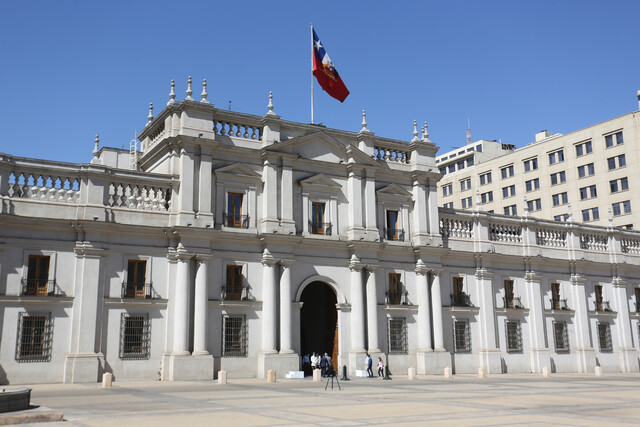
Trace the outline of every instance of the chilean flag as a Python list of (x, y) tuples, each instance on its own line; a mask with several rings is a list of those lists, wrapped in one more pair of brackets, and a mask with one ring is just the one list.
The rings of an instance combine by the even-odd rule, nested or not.
[(341, 79), (335, 67), (327, 54), (316, 33), (313, 29), (313, 74), (316, 78), (320, 86), (331, 96), (341, 102), (345, 100), (350, 93)]

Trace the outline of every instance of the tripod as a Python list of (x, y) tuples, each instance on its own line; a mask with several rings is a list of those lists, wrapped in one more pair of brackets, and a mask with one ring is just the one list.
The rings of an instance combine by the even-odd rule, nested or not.
[(325, 387), (325, 391), (326, 391), (329, 384), (329, 381), (331, 381), (331, 388), (333, 391), (334, 385), (334, 378), (336, 382), (339, 389), (340, 391), (341, 389), (338, 378), (337, 377), (335, 371), (331, 365), (328, 369), (327, 374), (327, 381)]

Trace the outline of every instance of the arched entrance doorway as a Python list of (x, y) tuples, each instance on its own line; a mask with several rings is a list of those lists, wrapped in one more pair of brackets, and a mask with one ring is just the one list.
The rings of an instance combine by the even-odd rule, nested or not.
[(311, 355), (314, 351), (321, 355), (327, 352), (331, 357), (333, 366), (337, 369), (338, 348), (338, 341), (337, 300), (335, 292), (330, 286), (323, 282), (315, 281), (306, 286), (301, 294), (300, 301), (303, 303), (300, 314), (301, 324), (301, 347), (302, 353)]

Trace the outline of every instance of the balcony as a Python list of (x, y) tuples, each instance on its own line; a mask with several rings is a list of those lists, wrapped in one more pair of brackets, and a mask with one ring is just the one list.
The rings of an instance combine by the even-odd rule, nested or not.
[(309, 227), (311, 234), (332, 236), (332, 224), (329, 222), (317, 222), (309, 221)]
[(129, 284), (123, 281), (121, 291), (121, 299), (156, 299), (160, 297), (155, 290), (152, 283), (137, 284)]
[(405, 234), (404, 229), (386, 228), (384, 228), (384, 236), (386, 240), (391, 241), (405, 241)]
[(552, 310), (569, 310), (568, 304), (566, 299), (552, 299), (551, 304), (552, 302)]
[(223, 226), (231, 228), (242, 228), (246, 229), (249, 228), (249, 215), (243, 215), (228, 213), (223, 213)]
[(613, 312), (613, 311), (610, 307), (610, 302), (607, 300), (600, 300), (596, 299), (594, 302), (595, 311), (598, 312)]
[(250, 301), (254, 300), (253, 296), (250, 294), (248, 286), (238, 287), (223, 286), (221, 289), (220, 301)]
[(503, 308), (516, 309), (524, 309), (524, 307), (521, 302), (521, 297), (513, 297), (511, 298), (503, 297)]
[(47, 280), (47, 281), (36, 279), (21, 279), (21, 288), (20, 295), (23, 296), (55, 296), (53, 297), (65, 296), (65, 294), (58, 286), (54, 280)]
[(408, 305), (408, 292), (389, 290), (391, 291), (385, 291), (385, 305)]
[(451, 299), (451, 306), (460, 307), (474, 307), (472, 303), (469, 295), (464, 292), (460, 292), (460, 293), (450, 295)]

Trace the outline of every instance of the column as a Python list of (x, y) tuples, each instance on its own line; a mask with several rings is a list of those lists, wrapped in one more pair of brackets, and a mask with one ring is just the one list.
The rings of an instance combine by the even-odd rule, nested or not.
[(194, 310), (194, 348), (193, 355), (209, 354), (207, 347), (207, 332), (208, 292), (207, 286), (208, 278), (208, 264), (209, 256), (198, 255), (196, 258), (197, 266), (195, 281)]
[(369, 241), (379, 238), (379, 233), (376, 215), (377, 210), (376, 205), (375, 180), (375, 172), (372, 170), (366, 170), (365, 193), (365, 226)]
[(421, 246), (426, 244), (428, 240), (428, 227), (427, 220), (430, 216), (428, 210), (427, 195), (424, 183), (417, 178), (414, 178), (413, 183), (412, 195), (414, 204), (413, 213), (412, 230), (411, 237), (414, 244)]
[(546, 342), (544, 308), (543, 299), (541, 289), (541, 277), (532, 271), (525, 272), (525, 285), (528, 296), (529, 312), (528, 319), (531, 341), (531, 369), (533, 373), (541, 373), (544, 367), (547, 367), (548, 371), (551, 372), (551, 362), (549, 350)]
[(276, 267), (277, 261), (266, 248), (263, 253), (262, 262), (263, 266), (262, 289), (262, 353), (277, 353), (276, 346), (277, 309), (276, 292)]
[(198, 203), (198, 216), (201, 221), (205, 221), (206, 224), (211, 224), (213, 219), (212, 208), (212, 158), (209, 148), (202, 147), (201, 150), (199, 176)]
[(434, 178), (434, 180), (429, 180), (428, 185), (427, 211), (428, 219), (428, 227), (430, 235), (440, 237), (439, 230), (438, 202), (437, 199), (437, 182)]
[(492, 281), (495, 275), (483, 268), (476, 269), (476, 280), (478, 296), (479, 314), (480, 342), (479, 348), (480, 366), (485, 368), (488, 373), (502, 373), (501, 355), (500, 351), (497, 347), (496, 333), (495, 308), (495, 293), (493, 289)]
[(283, 159), (282, 162), (281, 187), (281, 225), (283, 228), (282, 232), (287, 233), (291, 232), (295, 233), (295, 222), (293, 219), (293, 180), (292, 161), (288, 159)]
[(348, 206), (349, 217), (348, 230), (348, 237), (352, 240), (358, 240), (365, 237), (364, 228), (362, 224), (363, 220), (362, 197), (361, 178), (359, 175), (359, 171), (355, 171), (350, 165), (349, 167), (347, 189), (349, 203)]
[(612, 281), (614, 295), (615, 307), (617, 314), (616, 324), (618, 331), (618, 338), (619, 346), (618, 351), (620, 355), (620, 367), (621, 371), (627, 373), (634, 372), (638, 372), (639, 369), (637, 361), (638, 354), (637, 350), (633, 347), (631, 325), (627, 289), (627, 282), (619, 277), (614, 277)]
[(173, 337), (173, 355), (189, 355), (188, 347), (189, 329), (188, 309), (189, 293), (189, 269), (190, 255), (184, 254), (178, 254), (176, 274), (174, 299), (175, 303), (174, 308)]
[(352, 255), (349, 266), (350, 270), (351, 298), (351, 352), (365, 352), (364, 331), (364, 305), (362, 265), (356, 256)]
[(366, 285), (367, 320), (368, 342), (368, 351), (371, 353), (376, 353), (380, 352), (378, 338), (378, 328), (377, 295), (377, 276), (376, 274), (377, 266), (367, 265), (367, 271), (368, 275)]
[(428, 284), (428, 269), (420, 259), (416, 266), (417, 289), (418, 309), (418, 351), (423, 352), (428, 352), (432, 351), (431, 333), (430, 304), (430, 296)]
[(278, 212), (278, 205), (277, 201), (278, 195), (277, 170), (272, 159), (264, 158), (263, 163), (263, 168), (262, 177), (263, 183), (262, 206), (262, 215), (259, 226), (262, 232), (269, 233), (277, 232), (279, 227)]
[(178, 212), (181, 216), (179, 225), (186, 225), (187, 222), (193, 220), (193, 213), (194, 181), (194, 160), (191, 153), (187, 152), (185, 148), (181, 148), (179, 160), (180, 168), (180, 181), (178, 197)]
[(281, 261), (282, 271), (280, 281), (280, 353), (293, 353), (292, 346), (292, 310), (291, 287), (291, 271), (292, 261)]
[(433, 269), (431, 272), (432, 277), (431, 292), (432, 313), (433, 319), (433, 325), (434, 347), (435, 351), (444, 351), (443, 334), (442, 312), (442, 308), (440, 284), (440, 276), (441, 272)]
[(576, 338), (577, 370), (581, 373), (593, 372), (596, 365), (596, 360), (595, 351), (591, 343), (589, 318), (585, 287), (586, 282), (586, 278), (578, 274), (572, 274), (570, 280), (574, 306), (575, 310), (574, 317), (574, 327), (576, 334)]

